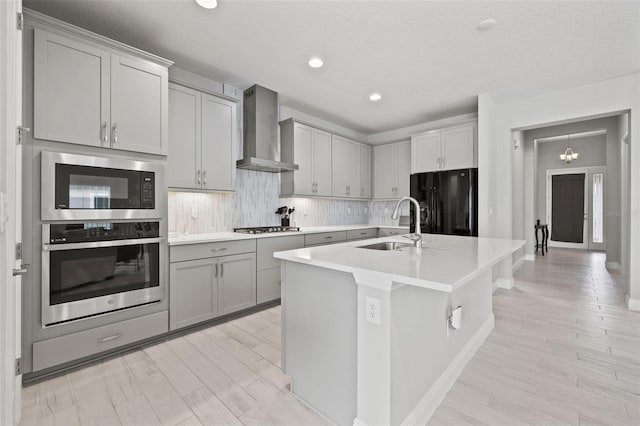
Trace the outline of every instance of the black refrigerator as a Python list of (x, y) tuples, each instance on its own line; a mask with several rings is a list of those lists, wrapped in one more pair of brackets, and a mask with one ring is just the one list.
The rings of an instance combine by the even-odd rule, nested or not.
[[(422, 233), (446, 234), (451, 235), (478, 236), (478, 195), (477, 191), (478, 181), (478, 168), (465, 169), (412, 174), (410, 180), (410, 194), (420, 203), (420, 224)], [(415, 231), (414, 214), (415, 206), (411, 204), (410, 227), (411, 232)]]

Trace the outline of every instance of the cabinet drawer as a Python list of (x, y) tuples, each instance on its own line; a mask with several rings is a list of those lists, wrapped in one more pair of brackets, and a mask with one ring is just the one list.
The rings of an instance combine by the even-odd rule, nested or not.
[(409, 228), (379, 228), (379, 230), (378, 237), (382, 238), (383, 237), (388, 237), (393, 236), (404, 235), (410, 233)]
[(346, 241), (346, 231), (340, 231), (338, 232), (331, 232), (312, 234), (305, 235), (305, 246), (315, 245), (328, 244), (342, 242)]
[(170, 262), (174, 262), (207, 258), (231, 255), (256, 251), (256, 239), (250, 239), (248, 240), (239, 240), (210, 243), (203, 243), (174, 246), (170, 247)]
[(168, 332), (168, 311), (161, 312), (108, 325), (47, 340), (33, 343), (33, 370), (37, 371), (84, 357), (95, 354)]
[(272, 256), (274, 252), (290, 250), (304, 247), (305, 243), (305, 239), (303, 235), (294, 235), (296, 236), (276, 237), (263, 238), (257, 240), (257, 271), (280, 267), (280, 259), (276, 259)]
[(281, 268), (279, 267), (256, 272), (257, 273), (257, 303), (259, 304), (278, 299), (281, 297)]
[(372, 238), (376, 238), (378, 233), (377, 228), (372, 228), (368, 229), (363, 229), (353, 230), (347, 231), (347, 237), (346, 235), (347, 240), (352, 240)]

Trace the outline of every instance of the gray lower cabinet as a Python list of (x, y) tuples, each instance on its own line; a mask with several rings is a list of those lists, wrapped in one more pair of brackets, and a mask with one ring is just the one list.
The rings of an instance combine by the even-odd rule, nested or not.
[(249, 253), (239, 255), (219, 257), (219, 293), (221, 298), (220, 303), (222, 314), (226, 314), (241, 310), (256, 305), (256, 253)]
[(37, 371), (75, 360), (139, 341), (167, 332), (167, 311), (160, 312), (131, 319), (38, 342), (33, 343), (33, 371)]
[[(173, 330), (206, 321), (221, 315), (232, 313), (256, 305), (256, 266), (255, 239), (246, 241), (233, 241), (221, 243), (197, 244), (171, 247), (169, 318), (169, 329)], [(243, 249), (251, 252), (226, 255), (219, 254), (236, 253)]]
[(290, 250), (304, 247), (306, 238), (302, 235), (288, 236), (263, 238), (257, 240), (257, 304), (279, 299), (281, 296), (281, 291), (280, 260), (273, 257), (274, 252)]
[(171, 263), (170, 268), (170, 329), (173, 330), (214, 318), (218, 315), (218, 284), (216, 271), (218, 259), (213, 258)]

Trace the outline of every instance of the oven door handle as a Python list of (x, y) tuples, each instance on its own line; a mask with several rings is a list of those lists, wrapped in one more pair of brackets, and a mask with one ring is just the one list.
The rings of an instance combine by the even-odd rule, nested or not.
[(76, 243), (57, 244), (43, 243), (42, 247), (43, 251), (56, 251), (78, 249), (84, 249), (108, 247), (113, 247), (130, 245), (143, 244), (162, 243), (166, 241), (166, 238), (162, 237), (156, 238), (130, 239), (123, 240), (103, 241)]

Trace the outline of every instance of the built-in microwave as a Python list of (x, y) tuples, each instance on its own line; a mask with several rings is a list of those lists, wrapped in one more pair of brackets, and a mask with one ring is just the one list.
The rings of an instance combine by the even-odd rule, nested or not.
[(86, 220), (139, 219), (162, 218), (161, 210), (157, 202), (160, 198), (157, 193), (160, 189), (157, 180), (160, 175), (161, 166), (146, 162), (54, 152), (43, 151), (41, 155), (41, 220)]

